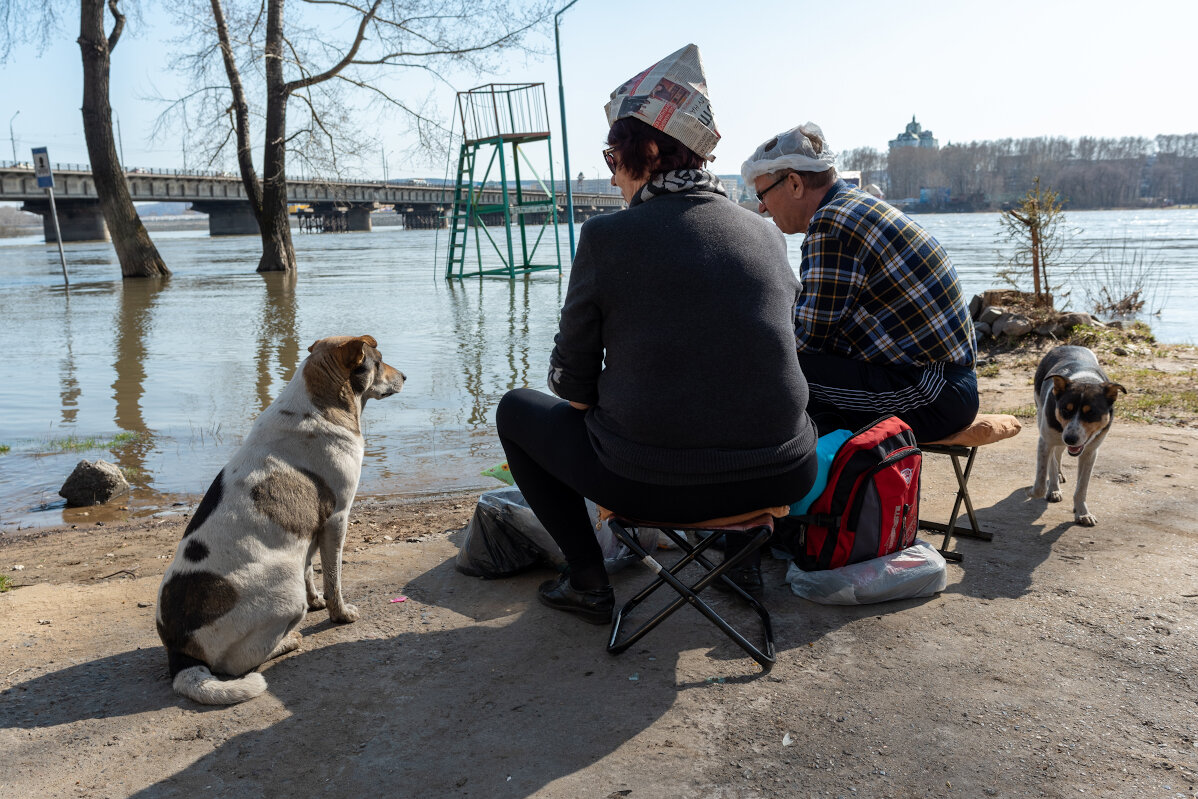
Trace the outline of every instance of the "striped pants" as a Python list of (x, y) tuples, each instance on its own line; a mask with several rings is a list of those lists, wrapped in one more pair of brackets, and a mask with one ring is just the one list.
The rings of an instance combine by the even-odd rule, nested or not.
[(809, 386), (808, 412), (816, 423), (821, 435), (839, 428), (855, 431), (887, 415), (898, 416), (910, 426), (919, 442), (932, 442), (946, 437), (970, 424), (976, 416), (979, 407), (976, 374), (973, 368), (940, 363), (924, 367), (879, 365), (819, 353), (799, 353), (800, 364)]

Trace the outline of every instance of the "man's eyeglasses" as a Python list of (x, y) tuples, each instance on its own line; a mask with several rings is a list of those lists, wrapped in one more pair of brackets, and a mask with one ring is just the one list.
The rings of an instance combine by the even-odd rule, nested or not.
[(756, 197), (760, 203), (764, 203), (764, 196), (771, 190), (779, 185), (787, 179), (791, 173), (787, 172), (760, 192), (756, 192)]
[(617, 163), (615, 157), (616, 147), (611, 147), (603, 150), (603, 157), (612, 174), (616, 173)]

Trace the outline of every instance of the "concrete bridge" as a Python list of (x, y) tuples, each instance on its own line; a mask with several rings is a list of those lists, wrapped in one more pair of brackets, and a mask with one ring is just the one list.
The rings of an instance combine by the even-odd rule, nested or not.
[[(288, 180), (289, 204), (310, 206), (311, 210), (303, 213), (309, 219), (330, 220), (329, 230), (371, 231), (371, 210), (391, 206), (410, 230), (444, 227), (446, 214), (452, 209), (452, 187), (370, 181)], [(193, 209), (208, 215), (210, 236), (255, 234), (259, 231), (239, 175), (229, 173), (136, 169), (125, 171), (133, 202), (190, 202)], [(56, 200), (63, 241), (107, 240), (108, 236), (89, 165), (57, 164), (53, 166)], [(42, 215), (47, 243), (56, 240), (46, 192), (37, 186), (31, 163), (0, 163), (0, 201), (22, 201), (22, 210)], [(625, 207), (622, 198), (617, 194), (573, 194), (576, 221)], [(541, 200), (541, 204), (519, 208), (526, 221), (541, 223), (551, 211), (548, 195), (539, 189), (522, 191), (524, 204)], [(481, 204), (502, 204), (500, 190), (483, 190)], [(566, 203), (564, 189), (553, 198), (561, 219)], [(486, 224), (502, 224), (502, 212), (483, 217)], [(507, 204), (515, 206), (515, 192), (510, 190)]]

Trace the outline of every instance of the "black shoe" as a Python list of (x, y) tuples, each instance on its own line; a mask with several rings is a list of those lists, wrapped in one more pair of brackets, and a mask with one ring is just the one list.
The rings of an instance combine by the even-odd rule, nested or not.
[[(738, 587), (755, 598), (760, 599), (764, 589), (764, 584), (760, 564), (742, 564), (725, 572), (724, 576), (728, 578)], [(723, 579), (719, 579), (712, 584), (714, 588), (728, 594), (735, 594)]]
[(555, 609), (576, 614), (586, 622), (598, 625), (611, 624), (614, 607), (614, 590), (609, 586), (594, 590), (578, 591), (571, 584), (568, 575), (563, 575), (557, 579), (546, 581), (538, 588), (538, 594), (542, 603)]

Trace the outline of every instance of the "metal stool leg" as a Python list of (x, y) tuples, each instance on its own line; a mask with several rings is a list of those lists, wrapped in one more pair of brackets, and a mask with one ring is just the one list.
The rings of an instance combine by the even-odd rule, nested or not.
[[(990, 532), (981, 530), (972, 503), (968, 488), (968, 483), (975, 460), (978, 447), (969, 447), (965, 469), (961, 468), (960, 457), (965, 447), (954, 447), (950, 449), (934, 450), (929, 447), (924, 452), (949, 455), (952, 464), (958, 487), (948, 524), (920, 520), (920, 527), (931, 531), (945, 533), (939, 552), (948, 560), (959, 563), (964, 559), (960, 553), (947, 551), (952, 536), (975, 538), (980, 540), (991, 541), (993, 536)], [(962, 504), (964, 504), (970, 525), (966, 527), (956, 523)]]
[[(727, 562), (715, 566), (702, 553), (715, 542), (716, 536), (712, 535), (693, 546), (673, 528), (659, 527), (683, 552), (683, 557), (671, 567), (665, 567), (643, 548), (620, 519), (613, 519), (610, 523), (616, 536), (657, 575), (651, 583), (627, 601), (618, 611), (612, 627), (607, 651), (617, 654), (626, 650), (686, 603), (693, 606), (768, 672), (776, 660), (773, 630), (768, 612), (760, 602), (736, 586), (724, 573), (763, 546), (770, 537), (769, 527), (761, 527), (741, 552)], [(754, 645), (716, 613), (698, 594), (717, 579), (724, 579), (753, 609), (762, 623), (765, 646), (764, 650)], [(680, 596), (620, 641), (622, 628), (632, 610), (662, 586), (668, 584)], [(690, 563), (697, 563), (706, 573), (692, 585), (688, 585), (677, 577)]]

